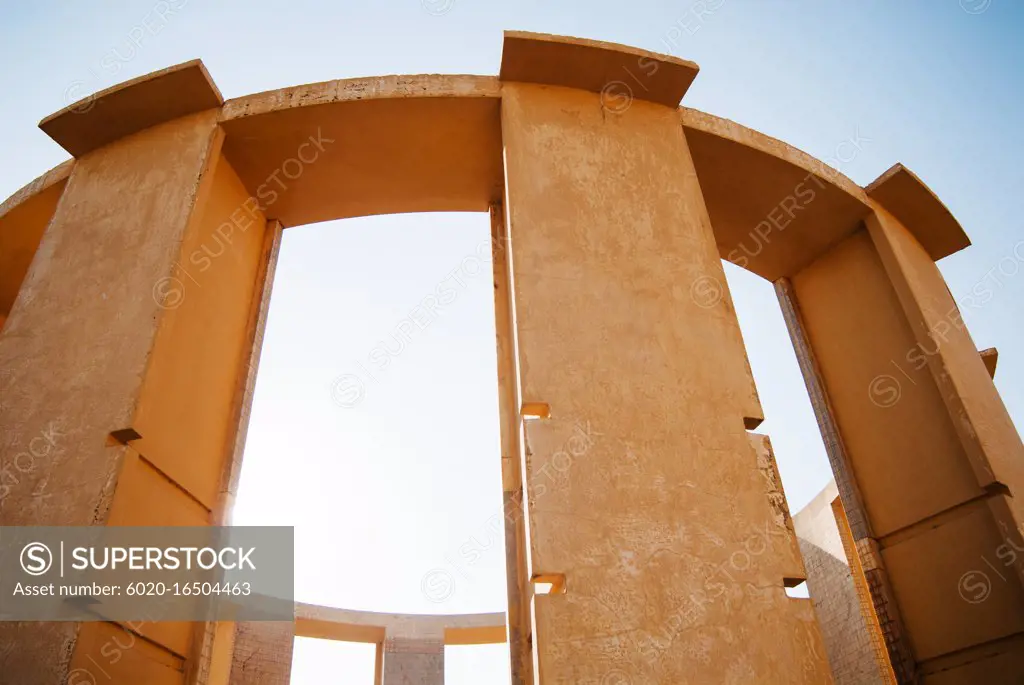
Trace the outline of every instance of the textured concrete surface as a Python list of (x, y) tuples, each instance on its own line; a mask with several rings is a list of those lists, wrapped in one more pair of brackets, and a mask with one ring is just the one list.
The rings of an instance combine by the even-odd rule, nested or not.
[[(836, 412), (826, 387), (819, 360), (810, 341), (806, 324), (795, 295), (795, 288), (789, 278), (776, 280), (775, 289), (812, 405), (839, 493), (846, 504), (838, 510), (842, 512), (841, 532), (849, 529), (849, 535), (842, 534), (848, 560), (856, 559), (862, 562), (858, 566), (865, 576), (863, 587), (872, 610), (864, 612), (878, 623), (888, 657), (879, 657), (881, 663), (888, 663), (902, 682), (914, 682), (916, 667), (895, 598), (865, 511), (864, 498), (854, 474), (849, 452), (836, 418)], [(859, 575), (854, 574), (855, 585), (861, 588)]]
[(174, 272), (169, 279), (152, 287), (152, 294), (164, 304), (164, 311), (131, 427), (140, 437), (131, 444), (156, 469), (190, 495), (208, 513), (215, 510), (228, 447), (237, 428), (232, 420), (232, 406), (238, 391), (238, 376), (247, 368), (252, 340), (248, 329), (251, 304), (261, 260), (265, 222), (262, 212), (245, 204), (250, 196), (228, 162), (219, 155), (209, 172), (208, 196), (183, 242)]
[[(129, 426), (140, 395), (161, 311), (150, 294), (155, 280), (171, 273), (196, 199), (197, 188), (211, 148), (216, 111), (181, 118), (114, 143), (78, 161), (0, 337), (0, 435), (0, 464), (9, 465), (37, 436), (56, 433), (55, 446), (23, 472), (0, 499), (0, 522), (4, 525), (92, 525), (106, 522), (122, 462), (130, 458), (127, 447), (107, 444), (110, 432)], [(62, 682), (78, 631), (74, 624), (54, 623), (22, 627), (0, 623), (0, 643), (18, 643), (19, 649), (0, 652), (0, 682), (51, 684)], [(84, 645), (96, 638), (91, 633), (107, 629), (92, 623), (78, 640)]]
[(237, 624), (229, 685), (288, 685), (290, 681), (294, 638), (294, 625), (288, 622), (243, 622)]
[[(985, 561), (1024, 548), (1019, 532), (1024, 449), (933, 260), (967, 244), (961, 227), (922, 182), (901, 167), (866, 190), (791, 146), (715, 116), (661, 105), (685, 90), (688, 63), (604, 43), (510, 33), (510, 76), (556, 85), (470, 76), (400, 76), (325, 82), (254, 95), (223, 103), (199, 62), (163, 71), (102, 92), (88, 112), (61, 111), (42, 125), (77, 156), (68, 177), (56, 170), (0, 206), (0, 293), (14, 304), (0, 315), (0, 465), (5, 475), (0, 521), (5, 524), (188, 523), (222, 521), (239, 424), (267, 242), (260, 235), (265, 220), (299, 223), (375, 213), (488, 209), (507, 197), (516, 342), (511, 364), (523, 385), (516, 403), (545, 403), (551, 417), (527, 422), (519, 465), (526, 497), (529, 574), (565, 577), (565, 593), (522, 599), (535, 633), (519, 636), (547, 682), (821, 682), (829, 678), (811, 606), (782, 592), (803, 575), (767, 441), (746, 432), (763, 420), (719, 258), (730, 259), (765, 277), (790, 279), (851, 466), (836, 475), (860, 486), (856, 544), (873, 589), (886, 582), (911, 658), (926, 683), (1012, 682), (1024, 673), (1024, 565), (1010, 563), (982, 602), (958, 583)], [(0, 625), (0, 654), (0, 679), (51, 685), (105, 646), (120, 628), (104, 624)], [(124, 682), (196, 682), (197, 660), (211, 645), (204, 627), (169, 624), (143, 628), (146, 647), (119, 661), (111, 677)], [(601, 75), (635, 58), (659, 101), (608, 96)], [(520, 430), (521, 411), (506, 400), (504, 430)], [(507, 500), (514, 511), (518, 495), (512, 477)]]
[(294, 638), (301, 637), (375, 644), (377, 648), (376, 685), (438, 685), (444, 681), (444, 645), (496, 644), (505, 641), (505, 616), (501, 614), (434, 615), (391, 614), (296, 603), (294, 623), (239, 623), (234, 639), (235, 644), (231, 664), (230, 685), (286, 685), (291, 667)]
[(444, 640), (432, 639), (389, 638), (384, 641), (382, 685), (444, 685)]
[[(1024, 448), (939, 270), (903, 224), (879, 206), (866, 225), (917, 344), (915, 362), (922, 356), (945, 414), (954, 429), (961, 452), (956, 455), (971, 472), (973, 482), (984, 490), (984, 495), (923, 520), (894, 536), (882, 549), (925, 680), (957, 678), (960, 682), (978, 682), (979, 674), (991, 670), (987, 661), (1002, 662), (999, 679), (989, 682), (1014, 682), (1024, 677), (1024, 588), (1021, 581), (1024, 565), (1016, 564), (1016, 550), (1024, 549), (1020, 531), (1024, 513), (1016, 493), (1024, 488)], [(973, 592), (978, 574), (990, 571), (1000, 582), (990, 582), (990, 592), (983, 597)], [(950, 597), (954, 586), (962, 604), (950, 606), (941, 600)], [(932, 468), (936, 462), (933, 455), (921, 455), (921, 468)], [(983, 561), (995, 555), (1002, 569), (992, 569)], [(921, 559), (930, 559), (933, 563), (922, 566)], [(1014, 665), (1004, 663), (1008, 654)]]
[(794, 523), (806, 569), (808, 589), (818, 620), (833, 676), (836, 685), (884, 685), (873, 651), (868, 627), (861, 614), (859, 600), (831, 505), (838, 495), (834, 480), (802, 510), (794, 516)]
[(990, 594), (978, 599), (964, 583), (985, 566), (983, 560), (1019, 546), (1019, 507), (1010, 496), (1021, 483), (1021, 442), (1007, 415), (987, 370), (932, 259), (906, 227), (877, 205), (865, 228), (839, 244), (791, 279), (810, 343), (816, 355), (838, 427), (846, 444), (852, 473), (836, 475), (855, 479), (863, 499), (866, 527), (857, 543), (868, 574), (880, 563), (892, 591), (893, 605), (876, 608), (885, 630), (892, 611), (898, 612), (903, 638), (913, 657), (912, 667), (925, 682), (978, 682), (979, 673), (999, 672), (997, 683), (1013, 683), (1023, 677), (1024, 594), (1017, 569), (1007, 563), (1004, 581), (989, 584)]
[[(502, 94), (502, 122), (506, 153), (509, 213), (523, 401), (548, 403), (552, 418), (526, 422), (531, 574), (565, 574), (566, 593), (535, 597), (535, 646), (541, 683), (598, 683), (627, 673), (634, 683), (693, 682), (827, 682), (828, 674), (813, 613), (786, 597), (780, 551), (795, 548), (790, 530), (774, 516), (756, 453), (745, 430), (762, 416), (704, 204), (676, 111), (639, 100), (617, 117), (604, 111), (598, 94), (507, 82)], [(718, 296), (707, 299), (693, 296), (692, 283), (705, 284)]]
[(247, 96), (224, 103), (222, 125), (227, 135), (225, 153), (252, 195), (267, 209), (267, 217), (280, 220), (286, 228), (307, 223), (377, 214), (436, 211), (487, 211), (490, 204), (501, 201), (503, 193), (501, 132), (499, 118), (500, 84), (495, 77), (428, 75), (350, 79), (305, 85)]

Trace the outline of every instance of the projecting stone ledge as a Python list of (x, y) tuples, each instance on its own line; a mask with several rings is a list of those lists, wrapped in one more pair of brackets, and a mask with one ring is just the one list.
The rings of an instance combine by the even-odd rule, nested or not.
[(695, 63), (671, 56), (611, 43), (520, 31), (505, 31), (500, 76), (501, 81), (514, 81), (567, 87), (605, 94), (615, 98), (635, 98), (676, 108), (697, 75), (699, 68)]
[(881, 205), (911, 231), (935, 262), (971, 245), (970, 240), (961, 226), (949, 210), (928, 186), (918, 176), (898, 162), (865, 188), (866, 195)]
[(998, 350), (995, 348), (988, 348), (978, 352), (986, 368), (989, 373), (990, 377), (994, 379), (998, 360)]
[(219, 107), (225, 102), (202, 62), (196, 59), (142, 76), (91, 95), (47, 117), (38, 126), (55, 141), (76, 158), (126, 136), (156, 125), (205, 110)]

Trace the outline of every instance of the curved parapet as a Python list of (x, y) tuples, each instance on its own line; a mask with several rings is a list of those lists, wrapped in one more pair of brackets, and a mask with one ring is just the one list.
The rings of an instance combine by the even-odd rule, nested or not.
[(500, 85), (494, 77), (422, 75), (340, 80), (276, 90), (226, 102), (220, 123), (226, 134), (225, 154), (252, 195), (286, 227), (334, 219), (377, 214), (430, 211), (486, 211), (489, 204), (500, 200), (503, 186), (500, 119)]
[(74, 166), (74, 160), (67, 160), (49, 170), (17, 190), (0, 204), (0, 220), (4, 220), (18, 208), (33, 200), (37, 196), (56, 186), (62, 186), (68, 179)]
[[(271, 215), (287, 227), (339, 218), (419, 211), (482, 211), (501, 198), (502, 186), (500, 114), (501, 83), (493, 77), (420, 75), (338, 80), (269, 91), (227, 101), (221, 111), (221, 126), (226, 131), (225, 152), (249, 192), (263, 203), (273, 204)], [(967, 234), (937, 196), (908, 168), (898, 163), (864, 189), (830, 166), (786, 143), (726, 119), (683, 106), (680, 113), (721, 257), (772, 281), (794, 273), (857, 229), (875, 201), (902, 221), (936, 261), (970, 245)], [(22, 188), (0, 205), (0, 222), (16, 220), (12, 210), (68, 178), (71, 162), (59, 166)], [(68, 149), (89, 149), (110, 134), (110, 125), (89, 124), (106, 133), (74, 138), (53, 134)], [(198, 61), (174, 68), (195, 78), (205, 73)], [(332, 154), (319, 157), (317, 165), (303, 164), (300, 155), (329, 149)], [(44, 120), (83, 116), (70, 108)], [(15, 231), (0, 224), (0, 244)], [(145, 123), (139, 118), (119, 129), (127, 132)], [(123, 97), (132, 82), (109, 90)], [(4, 274), (24, 274), (24, 268), (4, 268)], [(1, 258), (13, 259), (14, 252), (0, 249)], [(524, 66), (509, 70), (526, 79)], [(42, 233), (24, 230), (24, 240)], [(136, 79), (150, 89), (152, 80)], [(96, 103), (105, 103), (106, 96), (96, 95)], [(0, 294), (11, 289), (0, 284)]]
[(445, 615), (398, 614), (343, 609), (296, 602), (294, 622), (239, 623), (234, 631), (229, 682), (235, 685), (287, 684), (292, 667), (294, 638), (303, 638), (375, 645), (376, 651), (374, 682), (386, 685), (410, 682), (435, 684), (443, 683), (445, 648), (451, 646), (498, 644), (506, 641), (506, 617), (504, 613)]
[(853, 232), (870, 210), (862, 189), (846, 177), (822, 162), (783, 142), (730, 121), (692, 109), (682, 108), (681, 116), (721, 256), (771, 281), (795, 272), (837, 241)]
[(506, 622), (504, 612), (454, 615), (400, 614), (343, 609), (311, 604), (296, 603), (295, 618), (295, 634), (299, 636), (355, 642), (380, 643), (387, 638), (416, 639), (442, 639), (445, 645), (501, 644), (506, 641)]
[(54, 212), (74, 165), (74, 160), (68, 160), (35, 179), (17, 191), (0, 205), (0, 331), (10, 312), (46, 228)]
[[(103, 90), (44, 119), (39, 126), (76, 157), (125, 136), (184, 115), (219, 106), (225, 154), (252, 196), (286, 227), (345, 217), (421, 211), (482, 211), (502, 198), (503, 180), (500, 105), (503, 82), (523, 82), (600, 92), (602, 103), (613, 115), (635, 98), (675, 107), (699, 72), (693, 62), (608, 43), (522, 32), (506, 32), (500, 76), (418, 75), (346, 79), (284, 88), (224, 101), (200, 60), (194, 60)], [(772, 281), (794, 273), (858, 228), (875, 201), (901, 220), (936, 260), (969, 245), (966, 234), (942, 203), (916, 176), (899, 163), (864, 189), (823, 162), (783, 142), (726, 119), (683, 106), (680, 115), (721, 256)], [(24, 189), (4, 203), (5, 207), (22, 203), (28, 196)], [(302, 161), (331, 148), (313, 164)]]
[(936, 261), (971, 244), (962, 227), (932, 191), (902, 164), (897, 164), (864, 189), (827, 164), (786, 143), (726, 119), (683, 106), (681, 116), (722, 258), (773, 281), (795, 273), (860, 228), (874, 201), (898, 218)]

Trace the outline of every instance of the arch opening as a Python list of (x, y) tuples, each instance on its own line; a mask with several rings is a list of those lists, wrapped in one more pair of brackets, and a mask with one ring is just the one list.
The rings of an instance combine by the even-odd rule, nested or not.
[[(493, 295), (488, 216), (474, 213), (371, 217), (305, 226), (284, 233), (260, 361), (233, 524), (296, 525), (296, 601), (342, 608), (406, 613), (453, 614), (505, 611), (505, 585)], [(417, 511), (415, 525), (405, 517)]]

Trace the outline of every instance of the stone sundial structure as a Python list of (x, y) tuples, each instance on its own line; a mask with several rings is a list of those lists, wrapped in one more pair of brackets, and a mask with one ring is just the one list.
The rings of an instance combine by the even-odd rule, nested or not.
[[(894, 683), (1019, 683), (1024, 676), (1024, 588), (1019, 564), (1005, 569), (981, 602), (961, 582), (1007, 543), (1022, 548), (1024, 448), (935, 262), (970, 245), (961, 225), (918, 177), (898, 164), (864, 189), (830, 167), (778, 140), (682, 104), (698, 66), (673, 57), (592, 41), (508, 31), (499, 76), (383, 76), (301, 85), (225, 101), (200, 61), (178, 65), (108, 89), (46, 118), (39, 126), (73, 157), (0, 204), (0, 463), (8, 466), (53, 420), (62, 422), (61, 445), (6, 485), (0, 517), (4, 526), (218, 525), (229, 521), (281, 230), (318, 221), (398, 212), (471, 211), (491, 213), (508, 584), (507, 615), (418, 618), (302, 606), (294, 624), (156, 623), (94, 682), (162, 684), (287, 683), (293, 634), (376, 642), (379, 683), (441, 683), (444, 645), (509, 641), (512, 683), (613, 685), (651, 683), (827, 683), (832, 681), (811, 601), (785, 593), (806, 577), (768, 437), (752, 432), (764, 420), (723, 270), (724, 258), (774, 283), (826, 445)], [(0, 623), (0, 683), (55, 685), (92, 668), (121, 627), (100, 623)]]

